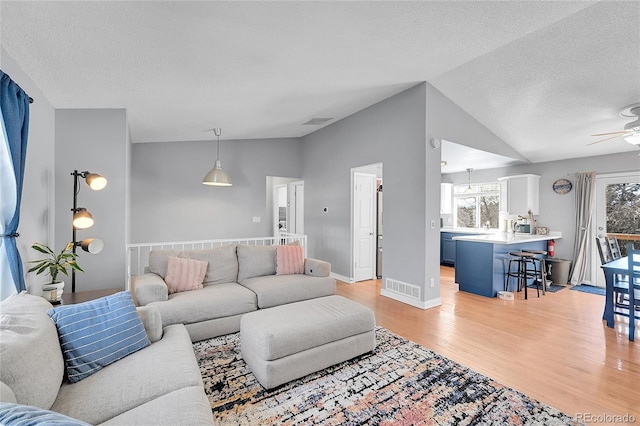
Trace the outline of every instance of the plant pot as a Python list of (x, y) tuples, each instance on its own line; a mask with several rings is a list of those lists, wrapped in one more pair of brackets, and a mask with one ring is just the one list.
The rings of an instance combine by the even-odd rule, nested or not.
[(61, 280), (60, 282), (44, 284), (42, 288), (42, 295), (45, 299), (51, 303), (60, 303), (65, 283)]

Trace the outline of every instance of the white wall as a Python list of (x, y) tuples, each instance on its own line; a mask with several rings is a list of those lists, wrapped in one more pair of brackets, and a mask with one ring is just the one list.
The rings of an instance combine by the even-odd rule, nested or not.
[[(103, 239), (105, 246), (100, 254), (92, 255), (78, 249), (79, 256), (78, 263), (86, 272), (76, 274), (76, 291), (110, 288), (125, 288), (126, 280), (126, 246), (128, 174), (128, 127), (125, 109), (57, 109), (56, 114), (56, 132), (55, 175), (56, 194), (55, 201), (55, 242), (57, 251), (72, 239), (71, 210), (73, 203), (73, 170), (96, 172), (106, 177), (109, 184), (101, 191), (92, 191), (81, 178), (78, 199), (78, 207), (85, 207), (94, 215), (95, 223), (91, 228), (77, 231), (77, 241), (91, 237)], [(65, 291), (71, 291), (71, 277), (65, 280)]]
[[(133, 144), (132, 150), (131, 213), (131, 242), (135, 243), (268, 236), (272, 235), (272, 212), (267, 207), (266, 176), (301, 177), (301, 153), (300, 140), (296, 138), (249, 140), (221, 140), (220, 157), (223, 169), (229, 173), (233, 181), (233, 187), (219, 187), (202, 185), (202, 179), (213, 166), (216, 158), (216, 141), (195, 141)], [(260, 223), (253, 223), (253, 216), (261, 217)]]
[(27, 274), (29, 267), (28, 261), (40, 258), (39, 254), (30, 248), (35, 241), (49, 244), (53, 243), (52, 223), (54, 215), (50, 208), (55, 194), (54, 184), (55, 110), (40, 90), (3, 48), (0, 53), (0, 68), (30, 96), (34, 99), (34, 103), (30, 105), (30, 117), (23, 191), (21, 204), (20, 221), (18, 230), (20, 237), (16, 240), (23, 263), (26, 287), (30, 293), (40, 295), (42, 284), (48, 281), (46, 275)]

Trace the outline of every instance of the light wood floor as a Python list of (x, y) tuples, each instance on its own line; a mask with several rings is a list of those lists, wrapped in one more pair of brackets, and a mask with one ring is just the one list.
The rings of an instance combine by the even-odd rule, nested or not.
[(525, 301), (522, 293), (517, 293), (514, 302), (488, 298), (459, 291), (453, 279), (453, 268), (441, 267), (441, 306), (426, 310), (419, 309), (380, 295), (381, 280), (366, 281), (353, 284), (338, 282), (338, 294), (342, 295), (370, 307), (375, 313), (378, 325), (384, 327), (540, 401), (544, 402), (572, 416), (587, 413), (593, 416), (612, 415), (632, 415), (640, 423), (640, 336), (633, 342), (628, 341), (627, 331), (628, 321), (617, 317), (616, 329), (609, 329), (601, 319), (604, 303), (603, 296), (565, 289), (536, 298), (535, 289), (529, 293), (529, 299)]

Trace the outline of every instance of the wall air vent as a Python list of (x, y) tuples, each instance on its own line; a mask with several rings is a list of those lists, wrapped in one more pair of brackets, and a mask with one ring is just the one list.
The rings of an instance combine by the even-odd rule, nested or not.
[(320, 125), (332, 120), (334, 119), (332, 118), (313, 118), (306, 122), (302, 124), (305, 125)]
[(420, 292), (421, 288), (415, 285), (406, 283), (393, 279), (387, 278), (385, 284), (385, 288), (387, 291), (402, 295), (413, 299), (420, 300)]

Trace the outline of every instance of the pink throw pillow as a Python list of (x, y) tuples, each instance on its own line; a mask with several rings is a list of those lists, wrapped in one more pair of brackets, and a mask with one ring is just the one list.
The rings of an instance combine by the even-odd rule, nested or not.
[(285, 246), (276, 246), (276, 275), (300, 274), (304, 274), (304, 265), (303, 248), (300, 246)]
[(165, 279), (170, 294), (178, 292), (189, 291), (203, 288), (203, 281), (207, 270), (208, 262), (195, 259), (182, 258), (171, 256), (168, 259), (167, 273)]

